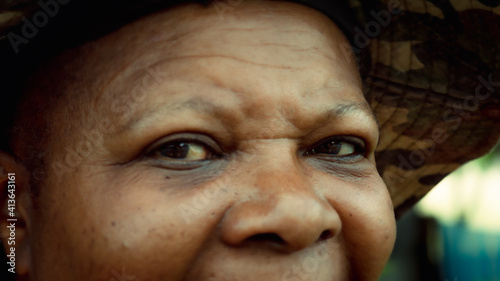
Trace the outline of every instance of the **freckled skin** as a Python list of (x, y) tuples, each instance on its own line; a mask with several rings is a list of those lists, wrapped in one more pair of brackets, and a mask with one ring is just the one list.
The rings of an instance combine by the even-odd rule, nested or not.
[[(53, 169), (49, 169), (37, 201), (39, 208), (26, 218), (30, 223), (28, 240), (31, 258), (26, 280), (110, 280), (123, 270), (135, 280), (237, 281), (242, 280), (377, 280), (391, 252), (395, 237), (395, 224), (392, 205), (387, 189), (377, 172), (373, 153), (378, 137), (377, 123), (366, 113), (345, 114), (323, 122), (319, 116), (330, 108), (345, 103), (365, 104), (358, 72), (353, 58), (344, 56), (340, 44), (346, 41), (339, 29), (325, 16), (304, 6), (289, 3), (246, 1), (220, 19), (213, 9), (192, 5), (180, 6), (139, 20), (82, 48), (78, 80), (71, 82), (79, 86), (62, 97), (62, 105), (48, 112), (50, 136), (47, 145), (46, 163), (64, 162), (68, 147), (73, 147), (104, 119), (113, 123), (92, 146), (79, 165), (59, 177)], [(207, 161), (195, 168), (181, 171), (169, 168), (168, 160), (151, 157), (148, 151), (164, 138), (179, 133), (200, 134), (214, 143), (222, 156)], [(354, 136), (365, 141), (368, 155), (354, 160), (334, 160), (301, 153), (330, 136)], [(139, 98), (130, 96), (133, 88), (146, 81), (147, 93)], [(148, 75), (147, 68), (159, 71), (158, 77), (142, 78)], [(198, 109), (178, 109), (187, 100)], [(210, 112), (202, 105), (207, 102), (215, 104)], [(79, 92), (88, 92), (84, 98), (74, 96)], [(62, 81), (67, 78), (64, 73), (57, 73)]]

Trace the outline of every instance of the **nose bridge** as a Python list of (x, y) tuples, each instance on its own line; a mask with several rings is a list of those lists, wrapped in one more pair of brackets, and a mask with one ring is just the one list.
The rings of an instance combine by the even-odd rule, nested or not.
[[(278, 150), (259, 159), (255, 159), (254, 163), (250, 165), (256, 170), (248, 176), (252, 177), (239, 182), (246, 186), (234, 187), (240, 189), (250, 189), (251, 196), (238, 200), (227, 212), (222, 225), (222, 233), (224, 241), (231, 245), (243, 245), (257, 242), (263, 246), (273, 245), (273, 249), (279, 248), (291, 251), (299, 250), (307, 247), (314, 243), (337, 235), (341, 228), (340, 218), (334, 208), (326, 200), (316, 193), (313, 182), (298, 162), (294, 153), (287, 152)], [(273, 154), (279, 154), (279, 160), (272, 157)]]
[(305, 196), (316, 196), (312, 180), (307, 178), (305, 168), (300, 164), (293, 141), (285, 139), (280, 140), (270, 139), (253, 140), (254, 143), (245, 162), (247, 166), (246, 169), (251, 171), (248, 181), (252, 183), (256, 192), (262, 195), (271, 196), (277, 196), (280, 194), (286, 194), (290, 197), (293, 193), (297, 195), (301, 193)]
[(282, 163), (279, 167), (275, 167), (263, 165), (254, 175), (254, 185), (258, 192), (263, 195), (279, 197), (287, 197), (291, 200), (296, 197), (305, 197), (317, 199), (320, 199), (315, 190), (312, 180), (307, 178), (304, 172), (298, 165), (290, 163)]
[(256, 140), (253, 148), (250, 154), (247, 168), (252, 171), (249, 181), (253, 183), (256, 192), (266, 196), (288, 196), (291, 200), (294, 196), (314, 198), (321, 201), (319, 196), (315, 192), (314, 185), (312, 179), (307, 176), (308, 172), (304, 166), (300, 163), (299, 157), (296, 152), (297, 148), (293, 140), (286, 139), (276, 140)]

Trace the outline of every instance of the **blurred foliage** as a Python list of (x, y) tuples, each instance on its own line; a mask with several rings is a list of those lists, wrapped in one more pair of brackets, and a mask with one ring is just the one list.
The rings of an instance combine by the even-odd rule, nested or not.
[[(496, 190), (497, 186), (500, 190), (500, 182), (483, 182), (487, 175), (500, 173), (500, 143), (488, 154), (483, 157), (470, 162), (465, 166), (454, 172), (457, 177), (447, 185), (448, 193), (442, 193), (436, 204), (443, 210), (447, 210), (445, 206), (449, 206), (460, 213), (458, 220), (452, 220), (451, 224), (440, 219), (439, 207), (426, 213), (427, 218), (421, 216), (422, 212), (411, 211), (398, 221), (398, 235), (393, 253), (379, 281), (418, 281), (422, 280), (429, 281), (500, 281), (500, 232), (484, 232), (480, 230), (470, 228), (470, 219), (474, 217), (479, 207), (485, 207), (487, 203), (491, 204), (491, 199), (496, 200), (500, 198), (489, 198), (491, 193), (485, 193), (487, 186)], [(499, 220), (500, 214), (489, 213), (490, 219)], [(470, 181), (465, 182), (465, 178), (473, 178), (472, 185)], [(467, 194), (467, 188), (473, 191)], [(424, 235), (415, 235), (415, 233), (424, 233)], [(433, 211), (436, 216), (429, 216)], [(484, 213), (477, 213), (484, 218)]]

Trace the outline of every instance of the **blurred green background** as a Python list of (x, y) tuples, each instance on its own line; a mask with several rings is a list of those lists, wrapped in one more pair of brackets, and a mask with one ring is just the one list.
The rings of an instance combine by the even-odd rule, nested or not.
[(497, 146), (491, 153), (484, 157), (468, 163), (450, 175), (437, 186), (411, 211), (398, 220), (398, 232), (395, 248), (382, 276), (378, 281), (500, 281), (500, 146)]

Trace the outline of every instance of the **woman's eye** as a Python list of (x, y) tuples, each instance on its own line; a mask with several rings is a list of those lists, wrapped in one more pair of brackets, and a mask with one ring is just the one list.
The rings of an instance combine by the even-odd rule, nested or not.
[(316, 154), (333, 156), (340, 157), (355, 156), (364, 154), (364, 143), (360, 140), (329, 140), (321, 143), (317, 145), (308, 151), (305, 155), (311, 155)]
[(199, 161), (208, 160), (212, 155), (210, 149), (206, 146), (202, 144), (191, 141), (174, 141), (165, 144), (159, 147), (156, 151), (156, 156), (164, 158), (169, 158), (174, 160), (195, 161)]
[(164, 137), (151, 146), (153, 148), (146, 151), (147, 159), (151, 159), (156, 166), (166, 169), (173, 170), (192, 170), (213, 163), (213, 161), (224, 158), (223, 152), (219, 144), (214, 139), (207, 135), (196, 133), (180, 133)]

